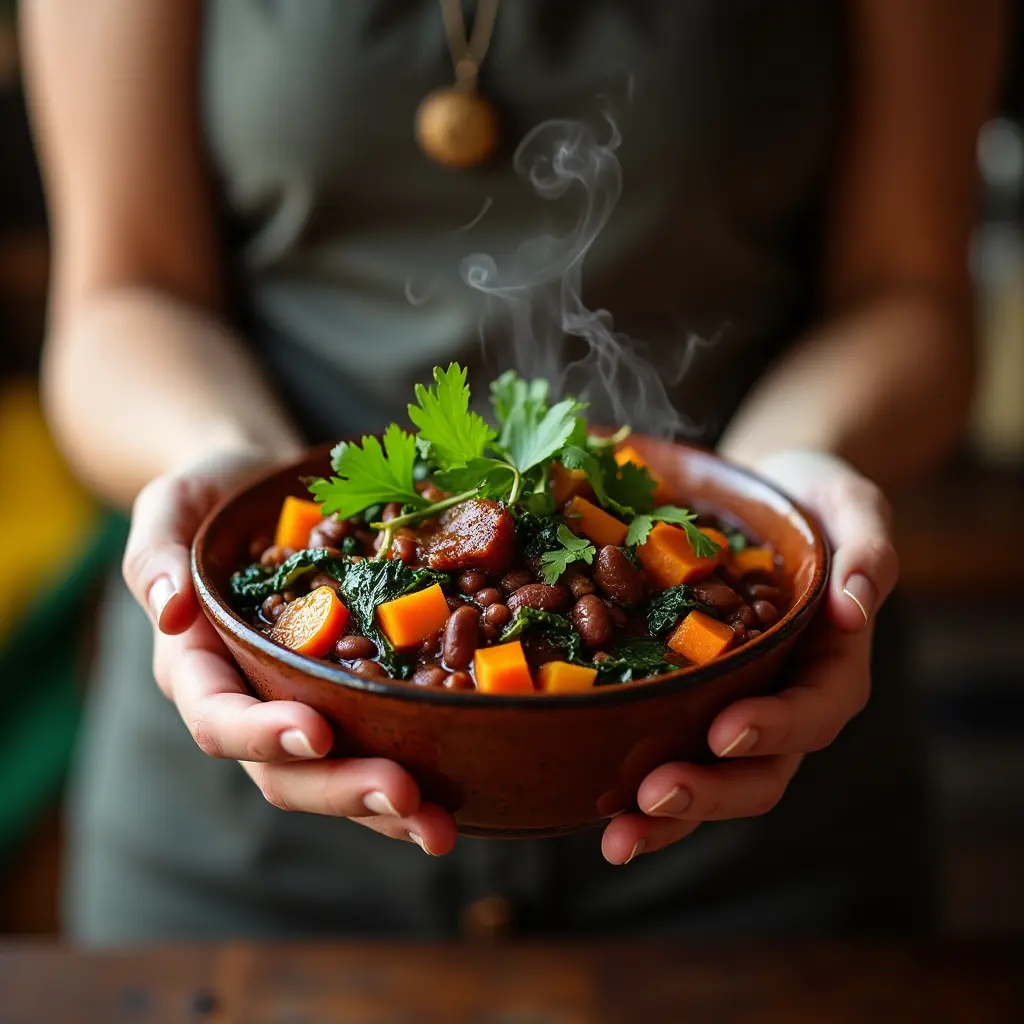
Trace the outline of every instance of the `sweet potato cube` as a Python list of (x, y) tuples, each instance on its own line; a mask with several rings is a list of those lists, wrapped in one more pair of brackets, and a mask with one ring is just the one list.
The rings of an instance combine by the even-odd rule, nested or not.
[(449, 616), (450, 612), (440, 585), (436, 584), (424, 589), (382, 604), (377, 609), (377, 618), (381, 628), (395, 648), (400, 649), (416, 644), (443, 627)]
[(728, 561), (728, 569), (731, 575), (738, 578), (754, 573), (763, 573), (770, 576), (774, 574), (775, 566), (774, 553), (769, 547), (748, 547), (731, 555)]
[(541, 690), (550, 693), (565, 693), (588, 692), (593, 689), (594, 682), (597, 676), (597, 669), (560, 661), (551, 661), (543, 664), (538, 671), (538, 678)]
[(727, 539), (718, 531), (711, 529), (701, 531), (720, 545), (718, 552), (708, 558), (699, 558), (695, 555), (684, 530), (677, 526), (657, 521), (645, 543), (637, 547), (637, 555), (647, 575), (658, 588), (665, 589), (699, 579), (710, 574), (718, 564), (723, 552), (728, 552)]
[(669, 648), (696, 664), (705, 664), (722, 654), (732, 642), (736, 633), (728, 624), (722, 623), (695, 609), (690, 612), (668, 638), (667, 643)]
[(572, 530), (587, 537), (599, 548), (607, 545), (620, 546), (624, 543), (628, 530), (626, 525), (583, 497), (576, 496), (572, 499), (566, 512), (566, 521)]
[(562, 505), (571, 498), (581, 493), (589, 486), (587, 480), (585, 471), (581, 469), (568, 470), (557, 461), (551, 465), (551, 493), (556, 505)]
[(474, 671), (478, 690), (485, 693), (500, 694), (535, 693), (532, 677), (520, 641), (512, 641), (494, 646), (477, 649), (474, 656)]
[(289, 495), (284, 501), (276, 527), (274, 543), (279, 547), (301, 550), (307, 547), (311, 530), (323, 520), (320, 504)]

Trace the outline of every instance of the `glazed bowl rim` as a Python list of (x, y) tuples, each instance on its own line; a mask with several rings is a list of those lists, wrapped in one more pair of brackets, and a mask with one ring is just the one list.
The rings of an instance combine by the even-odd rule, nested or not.
[(704, 665), (693, 665), (633, 682), (605, 685), (584, 693), (503, 695), (420, 687), (406, 681), (370, 679), (352, 674), (340, 666), (306, 656), (278, 645), (245, 622), (220, 595), (210, 581), (204, 564), (206, 539), (221, 515), (249, 492), (288, 471), (328, 454), (333, 445), (327, 444), (308, 448), (297, 458), (264, 471), (237, 488), (214, 507), (201, 524), (191, 545), (191, 575), (202, 609), (238, 641), (293, 670), (317, 680), (383, 697), (416, 702), (479, 709), (543, 709), (556, 707), (603, 706), (641, 700), (682, 691), (726, 675), (763, 656), (801, 630), (816, 610), (830, 578), (831, 551), (825, 535), (811, 513), (766, 478), (703, 447), (636, 434), (638, 438), (667, 443), (723, 464), (731, 471), (766, 489), (789, 506), (784, 512), (812, 537), (815, 571), (811, 584), (778, 622), (751, 641)]

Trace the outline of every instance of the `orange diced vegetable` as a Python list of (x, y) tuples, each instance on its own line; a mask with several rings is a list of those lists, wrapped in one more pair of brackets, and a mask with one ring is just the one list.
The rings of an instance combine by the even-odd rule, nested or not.
[(314, 657), (322, 657), (328, 653), (349, 624), (350, 613), (330, 586), (322, 586), (288, 604), (275, 623), (271, 632), (272, 639), (294, 651)]
[(565, 514), (567, 523), (574, 532), (584, 535), (600, 548), (606, 545), (620, 546), (624, 543), (628, 530), (626, 525), (591, 502), (584, 498), (577, 496), (572, 499)]
[(646, 542), (637, 548), (637, 555), (645, 571), (657, 587), (665, 589), (699, 579), (710, 574), (718, 564), (724, 552), (728, 551), (727, 540), (719, 531), (708, 529), (701, 531), (721, 546), (713, 556), (701, 559), (695, 555), (684, 530), (677, 526), (657, 521), (652, 529)]
[(478, 691), (486, 693), (503, 694), (534, 692), (534, 686), (528, 665), (519, 640), (493, 646), (477, 649), (474, 656), (474, 669)]
[(720, 655), (729, 647), (735, 636), (734, 630), (729, 625), (722, 623), (695, 609), (690, 612), (668, 638), (667, 643), (670, 649), (697, 664), (703, 664), (712, 660)]
[(323, 520), (320, 506), (315, 502), (289, 496), (284, 501), (279, 517), (275, 534), (275, 544), (280, 547), (298, 550), (308, 547), (310, 531)]
[(646, 469), (656, 485), (653, 494), (656, 500), (661, 501), (668, 499), (668, 492), (662, 480), (650, 467), (644, 458), (632, 446), (628, 445), (617, 450), (614, 457), (617, 464), (621, 466), (627, 463), (632, 463), (637, 466)]
[(591, 690), (598, 670), (561, 661), (552, 661), (542, 664), (537, 672), (541, 691), (552, 693), (564, 693), (587, 692)]
[(402, 649), (417, 643), (442, 628), (448, 619), (450, 612), (440, 585), (435, 584), (424, 589), (398, 598), (380, 605), (377, 609), (377, 617), (381, 628), (395, 648)]
[(774, 573), (775, 566), (774, 553), (769, 547), (748, 547), (740, 551), (732, 554), (728, 562), (728, 569), (730, 574), (736, 577), (742, 577), (751, 573), (760, 572), (770, 575)]
[(728, 558), (730, 554), (730, 550), (727, 536), (716, 529), (708, 527), (700, 527), (700, 532), (716, 543), (718, 547), (713, 557), (717, 566), (724, 563)]
[(551, 467), (551, 486), (552, 496), (557, 505), (561, 505), (571, 498), (581, 493), (588, 485), (585, 471), (581, 469), (568, 470), (558, 462), (554, 462)]

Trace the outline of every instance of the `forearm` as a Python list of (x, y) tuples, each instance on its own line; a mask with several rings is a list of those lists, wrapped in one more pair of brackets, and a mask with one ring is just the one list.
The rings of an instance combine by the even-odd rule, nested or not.
[(148, 480), (204, 455), (229, 448), (261, 447), (285, 457), (299, 446), (298, 436), (248, 353), (233, 334), (211, 316), (163, 293), (137, 288), (112, 289), (83, 300), (61, 317), (44, 350), (43, 387), (50, 425), (72, 466), (103, 499), (125, 507)]
[(815, 328), (762, 378), (733, 419), (720, 445), (724, 454), (748, 465), (774, 451), (797, 448), (827, 451), (843, 457), (884, 487), (903, 484), (928, 471), (948, 453), (961, 433), (969, 409), (974, 377), (972, 312), (969, 303), (948, 303), (930, 293), (904, 290), (878, 298)]

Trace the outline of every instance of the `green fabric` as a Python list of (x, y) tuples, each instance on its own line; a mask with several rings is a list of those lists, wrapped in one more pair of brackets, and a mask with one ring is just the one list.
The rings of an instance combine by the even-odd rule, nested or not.
[(0, 789), (0, 867), (7, 862), (60, 790), (66, 774), (77, 731), (81, 701), (79, 666), (84, 637), (80, 624), (99, 577), (118, 556), (126, 535), (126, 524), (120, 517), (106, 516), (86, 543), (81, 557), (62, 580), (36, 596), (21, 622), (0, 648), (0, 776), (4, 781)]

